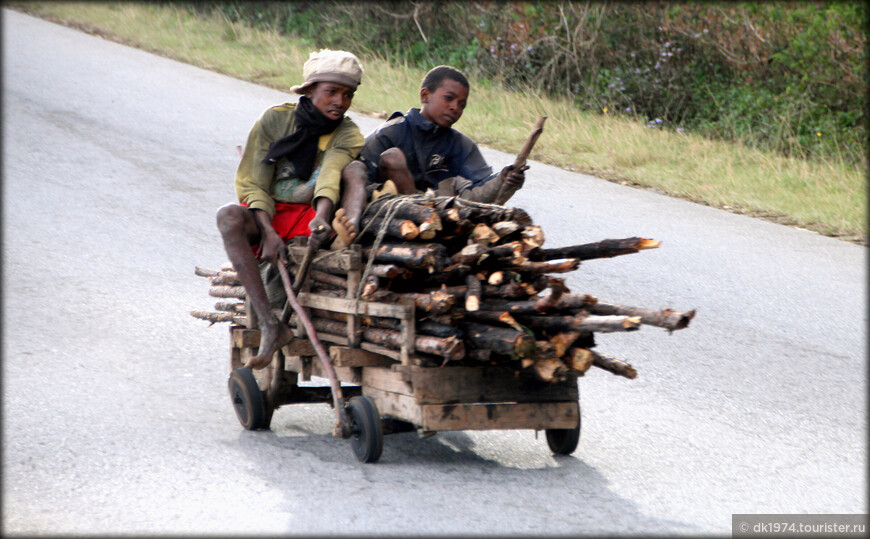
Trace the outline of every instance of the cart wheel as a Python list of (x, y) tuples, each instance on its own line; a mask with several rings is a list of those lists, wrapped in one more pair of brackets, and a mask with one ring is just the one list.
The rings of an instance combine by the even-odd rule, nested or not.
[(578, 445), (580, 437), (581, 426), (579, 416), (577, 427), (570, 429), (546, 429), (546, 438), (549, 446), (553, 453), (560, 455), (568, 455), (574, 452)]
[(229, 378), (228, 387), (238, 420), (246, 430), (256, 430), (264, 427), (266, 413), (264, 399), (251, 369), (244, 367), (234, 369)]
[(369, 463), (377, 461), (381, 455), (383, 447), (383, 426), (376, 406), (371, 398), (363, 396), (358, 396), (350, 399), (348, 406), (351, 434), (351, 443), (353, 451), (359, 461)]

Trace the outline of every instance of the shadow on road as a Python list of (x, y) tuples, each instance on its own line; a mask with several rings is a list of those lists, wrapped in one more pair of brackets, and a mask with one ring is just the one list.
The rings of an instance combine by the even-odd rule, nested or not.
[[(349, 441), (331, 436), (334, 416), (330, 407), (314, 405), (280, 409), (273, 420), (273, 431), (241, 432), (238, 441), (256, 473), (283, 493), (288, 506), (298, 505), (301, 497), (313, 500), (341, 500), (342, 507), (354, 507), (352, 526), (368, 532), (461, 533), (627, 533), (642, 531), (646, 533), (698, 533), (701, 529), (683, 522), (645, 515), (635, 502), (617, 495), (602, 472), (584, 461), (583, 440), (574, 455), (559, 458), (550, 453), (542, 432), (535, 440), (534, 431), (469, 431), (441, 432), (431, 438), (421, 439), (413, 432), (385, 436), (383, 457), (375, 464), (362, 464), (355, 459)], [(402, 530), (386, 524), (398, 516), (421, 527)], [(315, 484), (309, 481), (301, 491), (296, 475), (318, 474)], [(299, 523), (288, 524), (288, 531), (299, 533)], [(347, 511), (336, 513), (335, 518), (347, 518)], [(317, 504), (327, 513), (329, 504)], [(324, 478), (323, 469), (331, 470)]]

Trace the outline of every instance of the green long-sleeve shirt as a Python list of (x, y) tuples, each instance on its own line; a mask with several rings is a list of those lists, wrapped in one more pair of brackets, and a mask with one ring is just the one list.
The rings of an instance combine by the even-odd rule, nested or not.
[(266, 211), (271, 218), (275, 216), (275, 202), (298, 202), (313, 203), (315, 199), (322, 196), (328, 198), (337, 206), (340, 193), (340, 178), (342, 169), (357, 157), (364, 143), (364, 138), (355, 123), (346, 116), (336, 130), (319, 138), (313, 173), (308, 184), (303, 184), (297, 179), (291, 163), (286, 159), (280, 159), (274, 164), (263, 163), (271, 143), (292, 134), (296, 127), (295, 104), (286, 103), (266, 110), (256, 122), (250, 131), (242, 157), (235, 176), (235, 190), (239, 201), (247, 204), (249, 208)]

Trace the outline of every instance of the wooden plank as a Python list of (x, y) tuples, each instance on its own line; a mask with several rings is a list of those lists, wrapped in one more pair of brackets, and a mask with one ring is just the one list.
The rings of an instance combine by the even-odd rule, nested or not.
[(259, 347), (260, 339), (260, 331), (256, 329), (251, 329), (237, 328), (232, 331), (232, 345), (238, 348), (255, 347)]
[(405, 311), (401, 320), (401, 328), (403, 340), (403, 344), (400, 353), (400, 360), (403, 365), (410, 365), (413, 354), (415, 350), (415, 338), (416, 334), (415, 323), (415, 301), (410, 298), (404, 298), (400, 300), (403, 307), (405, 307)]
[[(341, 382), (353, 384), (362, 384), (362, 369), (358, 367), (339, 367), (333, 366), (337, 379)], [(328, 379), (328, 375), (324, 371), (321, 361), (317, 356), (310, 359), (310, 376), (314, 376), (319, 378)]]
[(316, 308), (349, 314), (354, 314), (402, 319), (409, 308), (409, 306), (384, 303), (363, 301), (353, 299), (337, 298), (303, 292), (298, 295), (298, 299), (301, 305), (307, 307)]
[(282, 350), (286, 356), (312, 356), (316, 355), (316, 351), (310, 341), (306, 338), (298, 338), (283, 347)]
[(240, 368), (244, 366), (243, 362), (241, 360), (241, 350), (238, 348), (230, 346), (230, 372), (237, 368)]
[(401, 356), (399, 351), (391, 349), (372, 343), (364, 342), (360, 342), (360, 348), (371, 352), (389, 357), (398, 361), (400, 360)]
[[(314, 269), (335, 270), (346, 272), (359, 269), (361, 265), (361, 258), (352, 256), (353, 252), (349, 250), (341, 251), (332, 251), (318, 250), (315, 254), (310, 268)], [(307, 247), (301, 246), (290, 245), (287, 249), (293, 260), (300, 261), (304, 258)]]
[(509, 368), (494, 366), (467, 367), (451, 366), (446, 368), (410, 366), (411, 383), (417, 401), (422, 404), (537, 402), (579, 401), (579, 393), (576, 374), (570, 373), (565, 380), (549, 383), (540, 381), (530, 376), (523, 375)]
[(336, 366), (358, 367), (371, 366), (386, 367), (394, 363), (393, 359), (384, 355), (357, 348), (351, 348), (339, 346), (332, 346), (329, 351), (332, 362)]
[(336, 335), (325, 333), (317, 332), (317, 336), (320, 341), (333, 343), (345, 346), (349, 346), (349, 341), (347, 337), (342, 335)]
[[(361, 336), (357, 330), (361, 326), (358, 315), (351, 314), (347, 316), (347, 336), (352, 347), (358, 347), (361, 340)], [(357, 298), (357, 293), (361, 278), (361, 272), (359, 268), (348, 272), (347, 277), (347, 298), (353, 300)], [(359, 261), (356, 265), (357, 267), (361, 266), (361, 247), (357, 244), (351, 246), (352, 252), (351, 257), (356, 257)]]
[(362, 379), (361, 384), (365, 387), (406, 395), (413, 398), (414, 393), (411, 384), (404, 380), (401, 372), (395, 371), (385, 367), (367, 367), (362, 370)]
[(311, 371), (311, 356), (306, 356), (305, 358), (298, 356), (287, 356), (285, 359), (285, 371), (290, 371), (298, 374), (298, 380), (305, 381), (310, 381)]
[(421, 410), (412, 397), (402, 394), (385, 391), (364, 385), (362, 387), (362, 394), (373, 399), (378, 410), (379, 415), (409, 422), (415, 425), (419, 425), (421, 421)]
[(486, 404), (420, 405), (421, 421), (417, 424), (425, 430), (439, 431), (452, 430), (534, 429), (546, 429), (557, 428), (564, 429), (577, 427), (579, 419), (579, 402), (542, 402), (503, 404)]

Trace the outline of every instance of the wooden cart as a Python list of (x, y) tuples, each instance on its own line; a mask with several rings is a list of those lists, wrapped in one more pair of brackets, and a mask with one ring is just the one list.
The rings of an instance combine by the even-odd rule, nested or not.
[[(297, 299), (304, 308), (347, 314), (346, 334), (340, 335), (317, 332), (317, 336), (327, 349), (344, 397), (348, 399), (346, 409), (347, 429), (335, 428), (334, 435), (349, 437), (355, 456), (362, 462), (374, 462), (381, 456), (384, 434), (417, 430), (421, 436), (452, 430), (530, 429), (545, 430), (549, 447), (555, 454), (570, 454), (577, 448), (581, 425), (577, 374), (569, 374), (565, 380), (547, 383), (502, 366), (426, 366), (415, 353), (415, 307), (413, 302), (393, 304), (364, 301), (352, 297), (357, 286), (348, 286), (348, 298), (335, 298), (301, 291)], [(327, 377), (310, 341), (298, 330), (296, 339), (276, 353), (269, 367), (255, 371), (242, 367), (248, 358), (257, 353), (260, 335), (250, 305), (246, 302), (246, 315), (230, 327), (231, 344), (229, 390), (238, 419), (245, 429), (254, 430), (269, 427), (273, 413), (280, 406), (299, 403), (334, 402), (331, 387), (301, 386), (298, 382)], [(402, 339), (398, 350), (361, 341), (358, 334), (359, 318), (366, 316), (393, 318), (400, 322)], [(321, 251), (311, 268), (346, 273), (349, 284), (358, 284), (362, 273), (362, 258), (357, 248), (331, 252)], [(288, 248), (292, 258), (302, 258), (305, 248), (297, 244)]]

